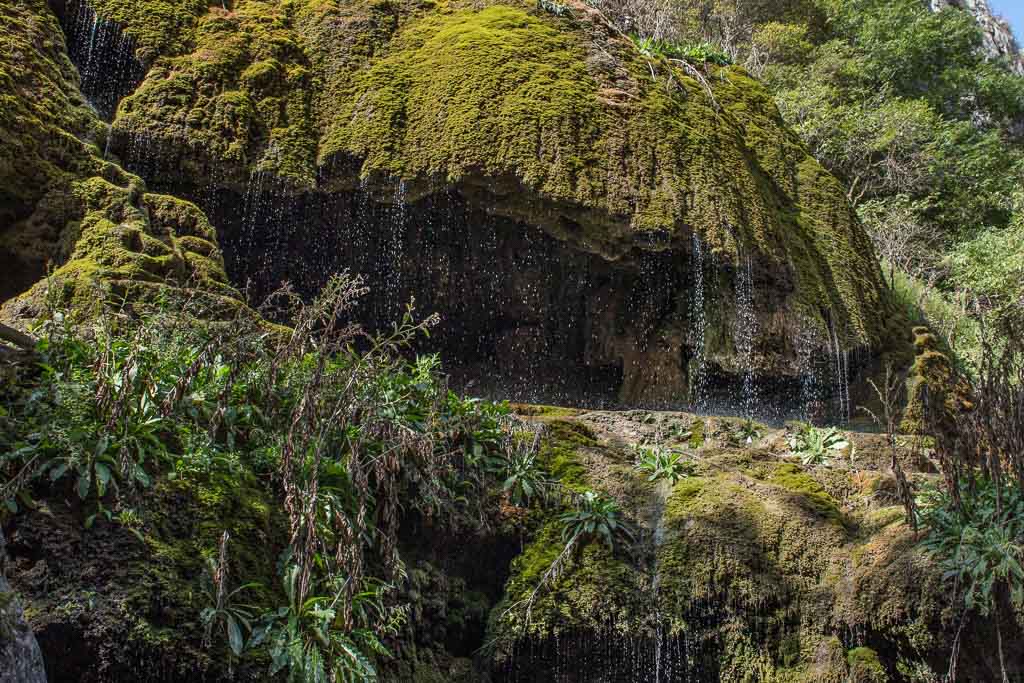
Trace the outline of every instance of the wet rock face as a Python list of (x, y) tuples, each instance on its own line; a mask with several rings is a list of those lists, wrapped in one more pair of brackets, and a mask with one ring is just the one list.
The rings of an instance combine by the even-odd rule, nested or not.
[(142, 64), (135, 58), (136, 44), (132, 38), (124, 34), (117, 23), (99, 16), (87, 0), (51, 0), (51, 5), (58, 16), (65, 34), (69, 56), (79, 71), (81, 91), (93, 105), (102, 119), (111, 120), (121, 99), (133, 91), (145, 74)]
[[(143, 80), (121, 103), (112, 124), (110, 151), (155, 188), (189, 196), (214, 218), (230, 260), (260, 264), (234, 277), (255, 276), (273, 285), (285, 274), (311, 294), (328, 269), (348, 267), (371, 278), (372, 298), (416, 295), (423, 311), (439, 311), (455, 335), (482, 341), (442, 344), (446, 362), (473, 365), (483, 356), (519, 398), (554, 400), (591, 390), (632, 404), (715, 403), (717, 393), (747, 411), (781, 389), (786, 402), (814, 392), (846, 413), (837, 392), (856, 365), (848, 358), (853, 349), (881, 350), (891, 339), (884, 293), (869, 243), (836, 181), (819, 167), (784, 124), (767, 92), (738, 68), (715, 71), (713, 97), (686, 74), (674, 74), (671, 88), (650, 79), (650, 66), (591, 7), (574, 3), (572, 23), (525, 2), (489, 3), (447, 12), (370, 3), (296, 2), (285, 9), (255, 0), (204, 9), (179, 25), (175, 48), (149, 46), (151, 21), (136, 2), (97, 0), (95, 6), (123, 23), (124, 33), (160, 53)], [(362, 187), (382, 205), (402, 205), (406, 221), (396, 233), (394, 210), (382, 208), (331, 216), (339, 202), (354, 205)], [(438, 198), (457, 195), (456, 215), (445, 216)], [(398, 310), (394, 300), (366, 306), (381, 315)], [(494, 250), (452, 244), (487, 245), (495, 229), (501, 242)], [(255, 239), (231, 241), (246, 221)], [(350, 248), (337, 236), (347, 231), (364, 247)], [(388, 325), (388, 318), (366, 316), (374, 325)]]
[(46, 683), (47, 679), (42, 654), (31, 629), (25, 621), (20, 603), (8, 582), (4, 570), (6, 559), (6, 543), (2, 529), (0, 529), (0, 683)]
[[(999, 680), (999, 662), (993, 654), (996, 628), (993, 619), (959, 612), (942, 568), (922, 550), (893, 494), (895, 482), (885, 463), (891, 457), (883, 434), (851, 433), (857, 457), (836, 459), (830, 466), (805, 467), (786, 447), (787, 430), (766, 428), (747, 445), (737, 446), (727, 434), (742, 421), (682, 413), (640, 411), (538, 412), (548, 427), (539, 456), (564, 485), (593, 487), (615, 498), (636, 529), (637, 543), (620, 542), (613, 551), (595, 538), (581, 547), (534, 599), (529, 617), (523, 607), (565, 545), (556, 512), (537, 522), (521, 555), (514, 561), (504, 601), (493, 609), (490, 636), (495, 642), (493, 680), (511, 683), (554, 682), (644, 683), (674, 681), (791, 681), (795, 683), (902, 680), (899, 667), (910, 665), (922, 673), (947, 671), (952, 649), (959, 646), (958, 680)], [(632, 445), (658, 443), (688, 453), (694, 473), (665, 488), (634, 470)], [(1004, 642), (1021, 642), (1020, 615), (1003, 620)], [(1006, 666), (1011, 678), (1024, 670), (1024, 653), (1007, 651)], [(903, 451), (914, 478), (933, 479), (936, 474), (919, 470)], [(700, 430), (699, 446), (691, 435)]]
[[(257, 301), (287, 281), (308, 296), (317, 293), (331, 273), (347, 270), (362, 277), (369, 290), (357, 311), (361, 321), (369, 330), (387, 330), (413, 299), (419, 316), (438, 313), (442, 322), (418, 350), (440, 353), (457, 386), (473, 393), (526, 402), (595, 405), (711, 405), (750, 400), (746, 408), (798, 412), (808, 400), (829, 400), (835, 388), (834, 369), (829, 363), (828, 339), (816, 359), (810, 357), (812, 340), (800, 347), (800, 333), (774, 306), (792, 290), (791, 280), (752, 261), (740, 272), (718, 265), (697, 239), (667, 244), (657, 251), (638, 244), (613, 261), (518, 221), (489, 213), (454, 188), (411, 200), (401, 186), (384, 201), (367, 191), (287, 195), (257, 177), (244, 197), (226, 190), (196, 197), (218, 226), (231, 280), (247, 286)], [(196, 189), (168, 186), (166, 192), (188, 195)]]

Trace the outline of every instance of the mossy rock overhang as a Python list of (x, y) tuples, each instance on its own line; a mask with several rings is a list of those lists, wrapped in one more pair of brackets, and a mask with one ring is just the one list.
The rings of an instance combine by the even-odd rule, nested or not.
[[(229, 8), (182, 2), (173, 8), (135, 0), (93, 0), (99, 15), (118, 22), (150, 69), (139, 87), (121, 102), (112, 126), (110, 150), (159, 191), (186, 196), (211, 213), (210, 197), (218, 192), (234, 198), (231, 213), (244, 214), (259, 188), (273, 187), (272, 201), (317, 201), (325, 197), (365, 195), (389, 203), (400, 195), (413, 208), (428, 197), (453, 192), (470, 208), (510, 220), (509, 230), (540, 230), (557, 243), (623, 267), (641, 284), (643, 254), (662, 253), (673, 257), (680, 285), (654, 324), (630, 331), (631, 341), (606, 340), (596, 362), (621, 368), (621, 398), (632, 403), (685, 398), (700, 359), (723, 377), (799, 378), (808, 371), (800, 355), (821, 358), (857, 347), (877, 352), (903, 344), (905, 332), (893, 314), (872, 249), (837, 180), (820, 167), (785, 124), (765, 89), (738, 67), (703, 66), (710, 91), (670, 62), (646, 59), (594, 9), (570, 2), (559, 17), (530, 3), (420, 3), (237, 0)], [(696, 243), (706, 257), (703, 277), (706, 320), (695, 312)], [(753, 286), (752, 304), (737, 301), (742, 286)], [(743, 349), (742, 326), (752, 329), (749, 348)], [(629, 318), (610, 321), (612, 327), (630, 328)]]

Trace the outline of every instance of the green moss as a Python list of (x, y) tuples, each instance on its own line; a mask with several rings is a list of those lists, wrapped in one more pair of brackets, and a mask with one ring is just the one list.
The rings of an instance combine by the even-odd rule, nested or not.
[(705, 421), (698, 419), (691, 423), (690, 428), (691, 436), (689, 442), (690, 448), (697, 449), (701, 448), (704, 444), (706, 439), (705, 432)]
[(225, 183), (244, 184), (252, 171), (275, 174), (295, 187), (313, 188), (316, 174), (314, 163), (317, 144), (313, 125), (311, 72), (297, 34), (290, 5), (249, 0), (230, 13), (211, 11), (195, 19), (188, 50), (171, 50), (172, 57), (156, 62), (137, 91), (123, 101), (114, 123), (115, 138), (122, 141), (142, 137), (155, 146), (175, 151), (174, 164), (185, 168), (189, 177), (198, 179), (215, 172)]
[(592, 432), (584, 425), (578, 422), (561, 419), (555, 419), (547, 424), (539, 454), (539, 461), (542, 467), (569, 489), (581, 492), (588, 489), (588, 480), (585, 466), (580, 457), (579, 449), (597, 446), (597, 442)]
[(578, 409), (556, 406), (529, 404), (512, 404), (511, 406), (514, 413), (526, 417), (545, 419), (552, 419), (567, 418), (575, 416), (583, 412)]
[(797, 464), (785, 463), (777, 466), (768, 480), (772, 483), (782, 487), (798, 495), (801, 502), (809, 510), (839, 525), (845, 524), (844, 518), (836, 501), (828, 494), (820, 483), (805, 472)]
[(91, 4), (100, 16), (120, 24), (127, 35), (135, 40), (137, 55), (144, 63), (150, 62), (160, 55), (181, 53), (191, 44), (191, 31), (199, 17), (209, 11), (210, 3), (206, 0), (90, 0)]
[[(768, 92), (741, 69), (709, 67), (713, 94), (667, 62), (648, 66), (628, 40), (605, 35), (599, 18), (586, 13), (570, 21), (536, 11), (532, 3), (512, 0), (469, 8), (429, 4), (398, 6), (388, 2), (300, 0), (284, 4), (247, 0), (229, 13), (214, 10), (178, 24), (189, 25), (189, 49), (163, 48), (171, 57), (156, 64), (139, 90), (124, 102), (114, 126), (121, 141), (131, 135), (152, 138), (193, 176), (209, 175), (211, 165), (224, 183), (240, 188), (254, 171), (273, 173), (297, 188), (312, 188), (318, 170), (326, 187), (355, 187), (360, 176), (379, 188), (403, 177), (418, 195), (453, 182), (469, 192), (485, 192), (493, 210), (543, 227), (555, 236), (618, 257), (639, 240), (661, 249), (686, 231), (695, 229), (724, 263), (751, 256), (769, 268), (785, 271), (793, 287), (778, 301), (795, 326), (813, 327), (825, 338), (830, 322), (845, 345), (884, 346), (893, 332), (883, 323), (881, 275), (840, 184), (814, 161), (783, 121)], [(729, 340), (710, 334), (710, 356), (725, 359), (733, 353)], [(673, 87), (650, 80), (651, 67), (673, 76)], [(723, 310), (716, 326), (726, 330), (731, 312)], [(142, 20), (118, 11), (126, 26)], [(104, 0), (123, 9), (125, 0)]]
[(852, 683), (886, 683), (889, 679), (875, 651), (867, 647), (858, 647), (848, 651), (847, 660), (850, 671), (848, 680)]
[(572, 36), (515, 7), (493, 6), (478, 12), (466, 10), (424, 17), (404, 30), (388, 55), (353, 79), (352, 95), (330, 124), (321, 154), (328, 156), (342, 151), (365, 158), (363, 173), (379, 172), (406, 177), (438, 174), (456, 181), (472, 167), (497, 177), (514, 167), (523, 182), (553, 196), (567, 196), (595, 154), (581, 154), (596, 137), (599, 111), (594, 83), (584, 68), (583, 51)]
[[(928, 431), (939, 430), (945, 438), (956, 439), (957, 417), (971, 408), (970, 388), (955, 369), (946, 348), (941, 347), (938, 340), (927, 327), (918, 327), (913, 329), (914, 337), (915, 360), (907, 376), (907, 391), (908, 399), (901, 426), (903, 432), (920, 434)], [(926, 415), (926, 406), (931, 406), (932, 414)]]
[(600, 632), (610, 628), (626, 634), (641, 627), (647, 614), (641, 592), (646, 579), (626, 557), (619, 557), (602, 543), (595, 541), (574, 550), (556, 579), (548, 581), (543, 590), (537, 591), (527, 623), (525, 608), (543, 578), (565, 548), (560, 523), (554, 519), (545, 524), (513, 564), (511, 577), (507, 585), (503, 602), (492, 611), (491, 631), (508, 641), (527, 636), (542, 637), (584, 629)]

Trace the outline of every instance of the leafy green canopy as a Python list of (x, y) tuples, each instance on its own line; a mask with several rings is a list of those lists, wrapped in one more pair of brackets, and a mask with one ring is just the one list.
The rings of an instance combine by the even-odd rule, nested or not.
[[(1024, 112), (1024, 79), (982, 53), (982, 34), (973, 15), (951, 7), (935, 13), (918, 0), (819, 0), (816, 12), (765, 22), (751, 29), (747, 65), (760, 72), (775, 92), (785, 117), (808, 143), (819, 160), (842, 179), (895, 283), (897, 270), (930, 283), (949, 299), (968, 297), (976, 302), (975, 311), (993, 311), (1002, 319), (1017, 315), (1007, 304), (1021, 301), (1021, 247), (1008, 230), (1021, 222), (1020, 188), (1024, 174), (1019, 131)], [(956, 334), (959, 321), (931, 320), (941, 333), (967, 343), (967, 336)]]

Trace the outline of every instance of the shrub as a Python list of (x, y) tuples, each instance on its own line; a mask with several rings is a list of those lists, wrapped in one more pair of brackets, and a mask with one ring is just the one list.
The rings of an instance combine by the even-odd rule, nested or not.
[[(63, 495), (62, 486), (86, 501), (84, 523), (123, 523), (140, 536), (146, 522), (138, 491), (160, 477), (201, 481), (216, 476), (255, 472), (273, 490), (288, 521), (288, 534), (269, 542), (286, 549), (282, 580), (288, 605), (269, 610), (248, 645), (269, 648), (276, 672), (287, 669), (292, 680), (316, 680), (330, 668), (336, 681), (372, 678), (371, 659), (388, 654), (379, 644), (397, 617), (398, 606), (382, 607), (387, 586), (364, 573), (373, 566), (391, 583), (403, 574), (396, 544), (401, 515), (422, 514), (452, 528), (483, 525), (486, 494), (500, 487), (509, 470), (529, 470), (529, 454), (513, 449), (522, 430), (505, 405), (461, 398), (449, 392), (435, 356), (409, 359), (409, 345), (435, 321), (415, 322), (411, 308), (389, 333), (372, 337), (348, 321), (351, 307), (363, 291), (359, 280), (342, 275), (332, 278), (317, 299), (305, 303), (286, 287), (264, 306), (292, 324), (288, 329), (272, 327), (250, 309), (241, 306), (230, 319), (214, 317), (194, 300), (160, 300), (105, 314), (94, 323), (76, 327), (56, 312), (40, 331), (41, 372), (6, 399), (0, 441), (0, 498), (8, 515), (37, 495)], [(238, 654), (252, 614), (268, 606), (232, 604), (240, 589), (227, 591), (223, 561), (209, 568), (205, 586), (209, 606), (197, 617), (210, 631), (224, 629), (231, 652)]]
[(1024, 497), (1017, 487), (1007, 484), (998, 486), (989, 479), (983, 478), (977, 481), (973, 492), (964, 496), (958, 507), (948, 491), (932, 488), (924, 490), (918, 500), (921, 522), (928, 532), (921, 545), (941, 564), (947, 578), (954, 580), (957, 592), (962, 592), (966, 606), (987, 615), (995, 608), (999, 588), (1004, 589), (1018, 608), (1024, 606)]

